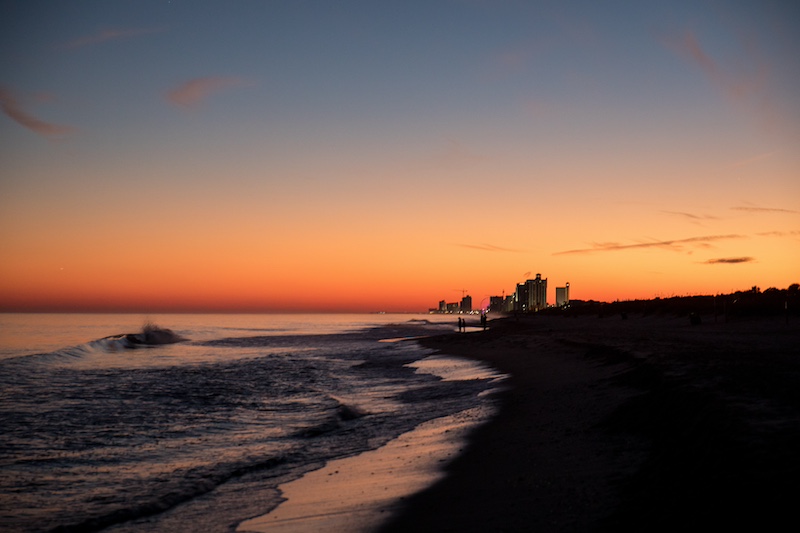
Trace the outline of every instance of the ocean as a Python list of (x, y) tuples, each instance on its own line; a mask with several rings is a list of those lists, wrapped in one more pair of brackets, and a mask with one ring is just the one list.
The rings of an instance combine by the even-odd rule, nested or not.
[(279, 486), (333, 460), (375, 449), (426, 421), (492, 404), (490, 393), (503, 377), (476, 362), (433, 355), (410, 338), (457, 330), (455, 318), (441, 315), (200, 315), (0, 314), (0, 530), (7, 532), (54, 532), (233, 531), (245, 519), (268, 513), (282, 501)]

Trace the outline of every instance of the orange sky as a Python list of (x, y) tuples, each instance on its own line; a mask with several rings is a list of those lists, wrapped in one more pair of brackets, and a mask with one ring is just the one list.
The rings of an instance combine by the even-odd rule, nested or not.
[(356, 9), (320, 3), (318, 11), (302, 12), (289, 3), (232, 6), (210, 2), (205, 10), (145, 3), (147, 8), (103, 3), (91, 9), (60, 12), (55, 2), (51, 19), (19, 5), (0, 24), (0, 109), (0, 311), (288, 311), (423, 311), (468, 290), (477, 306), (487, 296), (513, 292), (515, 284), (539, 272), (547, 279), (551, 304), (557, 287), (570, 281), (572, 298), (606, 300), (727, 292), (758, 286), (783, 288), (800, 280), (800, 72), (797, 62), (798, 37), (779, 3), (718, 11), (689, 2), (618, 10), (614, 17), (585, 3), (501, 5), (463, 3), (419, 4), (402, 14), (366, 4)]

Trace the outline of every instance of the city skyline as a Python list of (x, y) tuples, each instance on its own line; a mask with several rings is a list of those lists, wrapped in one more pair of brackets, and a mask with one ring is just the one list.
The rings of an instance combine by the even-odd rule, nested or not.
[(785, 287), (796, 282), (800, 264), (800, 38), (792, 23), (800, 18), (800, 6), (778, 1), (754, 2), (515, 2), (460, 1), (384, 3), (364, 2), (57, 2), (45, 0), (7, 5), (0, 29), (0, 311), (206, 312), (426, 310), (450, 290), (468, 287), (476, 300), (505, 291), (509, 280), (528, 279), (531, 270), (554, 273), (577, 288), (576, 298), (599, 301), (731, 292), (752, 286)]
[[(447, 302), (447, 300), (440, 300), (437, 308), (430, 308), (429, 313), (469, 313), (478, 312), (482, 314), (490, 311), (509, 312), (536, 312), (548, 308), (549, 304), (547, 294), (547, 278), (542, 278), (539, 272), (535, 277), (516, 284), (516, 289), (507, 296), (504, 290), (502, 295), (488, 295), (480, 299), (477, 307), (473, 307), (473, 299), (466, 289), (462, 289), (462, 297), (460, 302)], [(564, 300), (559, 305), (565, 305), (569, 303), (569, 283), (567, 282), (565, 287), (556, 287), (556, 300)]]

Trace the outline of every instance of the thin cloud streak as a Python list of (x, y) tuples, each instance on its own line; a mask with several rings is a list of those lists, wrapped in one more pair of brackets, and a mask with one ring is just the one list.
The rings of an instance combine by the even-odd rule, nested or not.
[(756, 259), (752, 257), (733, 257), (731, 258), (722, 258), (710, 259), (704, 262), (704, 264), (738, 264), (752, 262)]
[(800, 237), (800, 230), (795, 230), (791, 231), (776, 231), (764, 232), (756, 233), (756, 235), (764, 237), (796, 237), (796, 236)]
[(234, 77), (202, 77), (190, 80), (174, 88), (167, 93), (166, 97), (169, 102), (174, 105), (185, 108), (189, 108), (196, 107), (213, 94), (228, 88), (245, 86), (250, 84), (246, 80)]
[(519, 250), (501, 247), (488, 244), (458, 244), (457, 246), (470, 249), (473, 249), (490, 252), (495, 252), (518, 253)]
[(726, 168), (739, 168), (771, 157), (777, 152), (775, 151), (765, 153), (761, 154), (736, 162), (732, 164)]
[(666, 214), (688, 218), (694, 221), (709, 220), (716, 220), (719, 218), (709, 215), (699, 215), (691, 213), (686, 212), (682, 212), (670, 211), (662, 210), (661, 212)]
[(134, 28), (130, 29), (109, 29), (103, 30), (96, 34), (80, 37), (64, 44), (63, 47), (69, 49), (74, 49), (102, 43), (109, 41), (134, 37), (142, 35), (157, 33), (165, 31), (165, 28)]
[(780, 121), (779, 116), (775, 112), (768, 85), (769, 71), (768, 65), (754, 55), (748, 43), (743, 44), (745, 50), (741, 53), (744, 57), (744, 64), (749, 67), (748, 72), (742, 72), (741, 68), (735, 73), (726, 72), (714, 58), (706, 52), (693, 32), (687, 31), (681, 38), (665, 40), (665, 45), (685, 57), (693, 64), (700, 68), (713, 85), (717, 87), (730, 102), (739, 108), (757, 116), (763, 127), (769, 130), (775, 129)]
[(24, 110), (10, 90), (0, 87), (0, 109), (10, 118), (19, 124), (42, 136), (49, 137), (54, 137), (66, 135), (74, 132), (77, 130), (70, 126), (48, 123), (33, 116)]
[(757, 76), (749, 76), (736, 80), (727, 75), (714, 59), (706, 53), (693, 33), (687, 31), (681, 39), (672, 45), (689, 58), (704, 71), (711, 81), (723, 89), (727, 96), (734, 101), (739, 101), (752, 95), (762, 92), (765, 76), (763, 67), (759, 67)]
[(766, 212), (787, 213), (798, 214), (800, 211), (782, 208), (757, 207), (741, 206), (736, 206), (731, 208), (733, 210), (758, 213), (756, 212)]
[(705, 52), (700, 45), (695, 35), (691, 32), (687, 31), (681, 40), (676, 43), (679, 48), (690, 56), (692, 60), (702, 68), (710, 78), (716, 81), (720, 81), (720, 71), (715, 61), (709, 56)]
[(706, 244), (713, 241), (744, 238), (744, 236), (732, 234), (733, 235), (722, 235), (695, 237), (683, 239), (667, 240), (633, 244), (605, 243), (601, 244), (596, 244), (594, 248), (570, 250), (555, 253), (552, 255), (584, 254), (588, 253), (653, 248), (673, 248), (678, 247), (682, 244)]

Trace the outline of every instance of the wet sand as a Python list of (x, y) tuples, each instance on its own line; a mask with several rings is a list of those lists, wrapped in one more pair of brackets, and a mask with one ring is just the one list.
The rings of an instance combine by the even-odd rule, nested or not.
[(380, 448), (351, 457), (333, 461), (322, 468), (280, 487), (285, 501), (270, 513), (241, 523), (236, 530), (240, 533), (286, 533), (316, 531), (331, 533), (349, 533), (374, 530), (389, 519), (403, 499), (427, 487), (444, 476), (443, 467), (463, 449), (466, 435), (476, 425), (484, 422), (491, 414), (490, 410), (478, 408), (432, 420), (393, 440)]
[(445, 353), (480, 359), (511, 375), (509, 389), (502, 393), (500, 415), (471, 434), (468, 449), (446, 467), (447, 477), (409, 499), (382, 532), (417, 531), (687, 531), (737, 529), (778, 530), (794, 521), (800, 462), (800, 323), (785, 324), (782, 319), (751, 319), (725, 323), (704, 316), (702, 325), (691, 326), (687, 317), (536, 317), (492, 323), (490, 331), (434, 337), (420, 342)]

